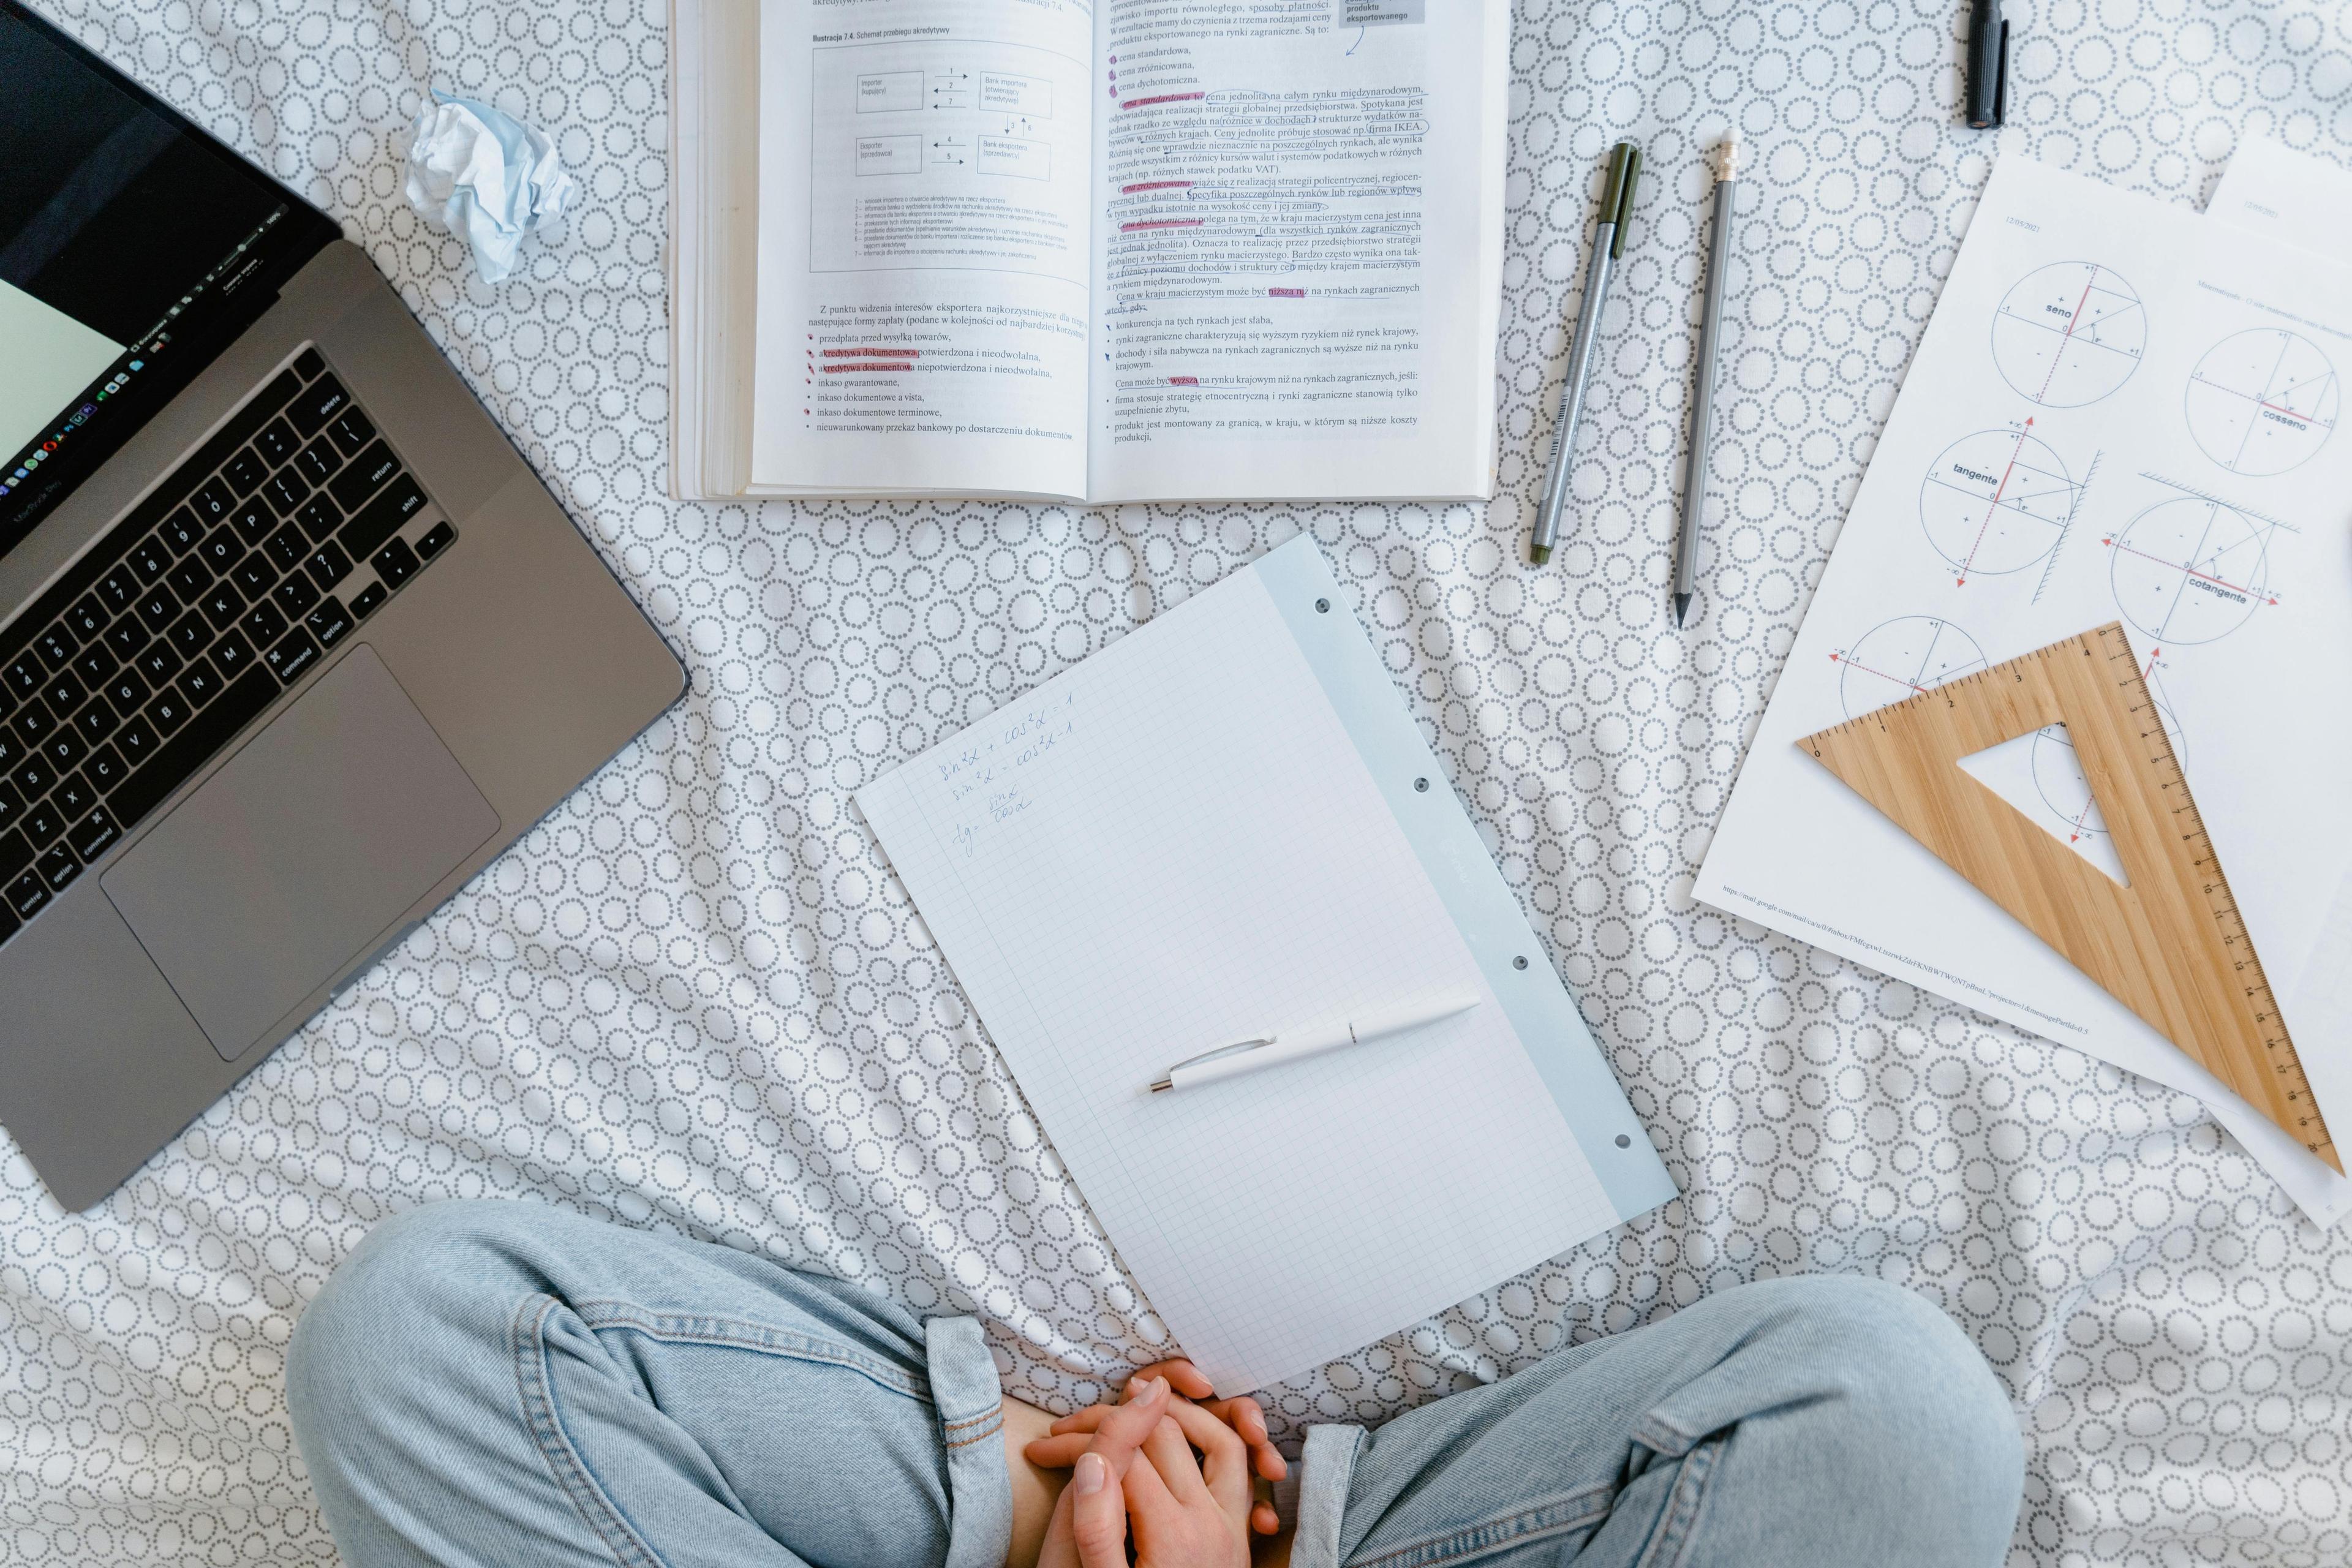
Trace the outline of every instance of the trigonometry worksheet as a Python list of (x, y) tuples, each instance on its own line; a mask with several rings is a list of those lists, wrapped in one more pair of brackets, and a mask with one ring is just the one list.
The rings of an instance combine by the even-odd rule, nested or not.
[[(1794, 746), (1800, 737), (2114, 619), (2125, 625), (2333, 1132), (2352, 1140), (2352, 1041), (2305, 1037), (2292, 1005), (2325, 913), (2352, 860), (2352, 814), (2343, 804), (2352, 742), (2336, 694), (2352, 667), (2352, 436), (2339, 436), (2343, 369), (2352, 366), (2352, 268), (2099, 183), (2011, 156), (1997, 165), (1760, 724), (1697, 879), (1697, 898), (2200, 1097), (2323, 1226), (2352, 1210), (2351, 1186)], [(1963, 765), (2072, 849), (2122, 880), (2123, 871), (2061, 724), (1980, 753)]]

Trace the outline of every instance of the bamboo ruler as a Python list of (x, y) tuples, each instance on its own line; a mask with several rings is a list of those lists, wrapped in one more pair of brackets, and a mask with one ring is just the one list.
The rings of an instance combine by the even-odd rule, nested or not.
[[(2340, 1173), (2343, 1168), (2221, 868), (2120, 624), (2111, 623), (1800, 740), (1799, 745), (2041, 938)], [(2077, 856), (1958, 764), (1969, 754), (2063, 721), (2129, 879), (2127, 889)]]

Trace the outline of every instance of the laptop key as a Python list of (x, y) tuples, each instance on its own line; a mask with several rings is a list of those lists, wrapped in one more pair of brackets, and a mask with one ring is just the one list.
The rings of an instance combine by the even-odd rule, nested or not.
[(142, 539), (132, 547), (126, 558), (142, 585), (152, 585), (170, 569), (173, 555), (153, 538)]
[(120, 720), (106, 698), (94, 699), (74, 716), (73, 726), (86, 742), (93, 745), (105, 740), (120, 725)]
[(93, 748), (83, 770), (85, 776), (101, 792), (111, 791), (127, 774), (128, 770), (122, 755), (110, 744), (103, 744)]
[(0, 780), (0, 830), (13, 829), (26, 809), (25, 799), (6, 780)]
[(306, 574), (296, 574), (288, 577), (277, 584), (272, 595), (278, 607), (291, 619), (307, 614), (320, 600), (320, 592)]
[(159, 734), (167, 737), (174, 733), (185, 723), (191, 710), (184, 698), (175, 690), (167, 689), (156, 696), (144, 710), (144, 716)]
[(300, 439), (282, 416), (270, 421), (255, 437), (255, 447), (273, 465), (283, 464), (289, 460), (300, 447)]
[(247, 546), (257, 545), (277, 525), (277, 518), (268, 506), (257, 500), (245, 502), (226, 520)]
[(234, 530), (225, 525), (205, 537), (198, 548), (197, 554), (215, 575), (225, 573), (243, 555), (246, 547)]
[(257, 598), (268, 591), (280, 576), (280, 569), (260, 550), (247, 555), (232, 570), (230, 576), (239, 586), (247, 600)]
[(176, 683), (176, 689), (187, 701), (190, 709), (200, 708), (216, 695), (222, 684), (221, 678), (208, 658), (201, 657), (192, 661)]
[(57, 728), (56, 717), (39, 699), (34, 698), (26, 700), (11, 722), (11, 728), (19, 740), (29, 748), (38, 748)]
[(167, 552), (175, 556), (184, 553), (194, 546), (203, 535), (204, 526), (190, 509), (184, 507), (173, 513), (158, 530), (154, 536)]
[(139, 768), (160, 747), (161, 740), (144, 716), (130, 718), (113, 740), (128, 767), (132, 770)]
[(342, 515), (329, 496), (322, 492), (312, 497), (295, 515), (295, 521), (310, 542), (315, 544), (329, 540), (341, 524)]
[(430, 561), (454, 542), (456, 535), (454, 528), (446, 520), (438, 522), (416, 541), (415, 551), (424, 561)]
[(355, 405), (347, 409), (329, 428), (329, 434), (346, 457), (354, 456), (365, 447), (375, 435), (375, 428), (364, 414)]
[(154, 748), (143, 762), (135, 762), (132, 775), (108, 796), (107, 805), (125, 832), (134, 826), (271, 702), (281, 686), (265, 668), (254, 668), (234, 683), (179, 733)]
[(66, 776), (55, 788), (49, 799), (69, 824), (97, 805), (98, 795), (94, 788), (79, 773)]
[(264, 660), (276, 673), (282, 683), (290, 684), (320, 657), (320, 649), (309, 632), (297, 626), (264, 655)]
[(308, 568), (313, 579), (322, 590), (331, 588), (352, 571), (352, 560), (335, 542), (329, 540), (320, 545), (309, 558)]
[(372, 583), (352, 600), (351, 609), (355, 620), (362, 620), (383, 604), (389, 596), (389, 590), (380, 582)]
[(40, 695), (55, 712), (70, 714), (87, 694), (87, 689), (69, 668), (51, 677)]
[(93, 595), (87, 595), (67, 614), (66, 622), (79, 638), (86, 642), (98, 637), (111, 616), (111, 613)]
[(121, 837), (121, 829), (103, 806), (97, 806), (79, 821), (69, 832), (68, 840), (78, 856), (86, 863), (92, 863)]
[(317, 638), (322, 648), (329, 648), (352, 630), (355, 623), (344, 606), (337, 598), (331, 596), (325, 599), (305, 617), (305, 626)]
[(271, 476), (262, 487), (261, 496), (279, 517), (290, 516), (302, 505), (311, 488), (290, 466)]
[(370, 561), (382, 579), (390, 588), (396, 590), (419, 569), (420, 564), (415, 552), (404, 541), (395, 538), (373, 554)]
[(371, 557), (412, 516), (425, 504), (425, 497), (411, 475), (403, 474), (355, 517), (344, 525), (337, 539), (355, 561)]
[[(50, 902), (53, 896), (37, 870), (27, 869), (9, 884), (5, 895), (6, 901), (19, 920), (30, 920)], [(26, 864), (30, 865), (31, 853), (27, 846)]]
[(221, 473), (240, 497), (249, 495), (260, 486), (268, 473), (269, 464), (250, 447), (239, 450), (224, 465)]
[(213, 634), (200, 610), (192, 610), (176, 622), (167, 634), (167, 639), (183, 659), (201, 651), (212, 639)]
[(36, 862), (36, 868), (53, 892), (61, 892), (78, 878), (82, 868), (81, 864), (68, 845), (60, 843), (54, 846)]
[[(232, 579), (224, 579), (215, 586), (201, 603), (201, 608), (215, 630), (226, 630), (237, 622), (244, 610), (246, 599)], [(198, 644), (199, 647), (212, 639), (208, 633)], [(184, 654), (194, 650), (183, 648)]]
[(175, 674), (182, 661), (167, 641), (158, 640), (142, 652), (134, 666), (151, 687), (160, 685)]
[[(105, 694), (122, 718), (129, 719), (137, 713), (150, 693), (151, 687), (137, 669), (127, 668), (117, 672), (105, 687)], [(171, 670), (166, 669), (163, 672), (167, 678)]]
[(263, 546), (264, 552), (280, 571), (291, 571), (301, 563), (310, 548), (309, 542), (298, 526), (289, 524), (269, 537)]
[(113, 614), (121, 614), (128, 611), (136, 599), (140, 584), (126, 566), (117, 566), (101, 579), (97, 590), (99, 595)]
[(29, 801), (46, 795), (55, 781), (55, 775), (43, 756), (28, 750), (8, 777)]
[(67, 821), (50, 802), (45, 799), (33, 805), (22, 818), (22, 830), (36, 851), (42, 849), (63, 834)]
[(166, 576), (165, 582), (183, 601), (192, 600), (203, 592), (215, 575), (200, 551), (179, 562)]
[(47, 673), (34, 655), (26, 653), (12, 663), (2, 677), (12, 694), (18, 698), (36, 696), (46, 683)]
[(303, 350), (295, 360), (293, 369), (304, 381), (314, 380), (325, 372), (325, 363), (318, 351), (313, 347)]
[(151, 635), (139, 618), (134, 616), (118, 620), (109, 628), (104, 639), (107, 647), (118, 658), (127, 661), (136, 658), (151, 640)]
[[(15, 879), (32, 864), (37, 851), (20, 832), (12, 830), (0, 835), (0, 879)], [(7, 897), (12, 906), (17, 902), (17, 889), (11, 885)], [(19, 908), (17, 913), (23, 914), (31, 912)]]
[(95, 641), (85, 647), (73, 663), (73, 670), (89, 689), (98, 689), (119, 666), (119, 660), (104, 641)]
[(50, 670), (61, 670), (68, 667), (79, 645), (79, 638), (60, 622), (47, 628), (35, 639), (34, 647)]
[(297, 430), (306, 437), (314, 436), (348, 406), (349, 397), (341, 384), (331, 374), (308, 386), (295, 397), (286, 413)]
[(327, 489), (346, 513), (354, 510), (401, 469), (398, 460), (380, 439), (368, 447), (341, 473), (329, 482)]
[(343, 455), (337, 450), (327, 437), (322, 437), (311, 443), (296, 456), (293, 466), (304, 479), (314, 487), (323, 485), (341, 466)]
[(41, 744), (42, 752), (53, 772), (60, 774), (79, 765), (88, 748), (78, 731), (68, 723), (56, 728)]
[(209, 656), (225, 679), (233, 679), (242, 674), (251, 662), (253, 655), (251, 646), (239, 630), (233, 628), (221, 636), (209, 651)]
[(169, 589), (158, 584), (150, 587), (136, 606), (138, 616), (151, 632), (159, 636), (164, 633), (181, 611), (180, 600)]
[(252, 606), (239, 625), (240, 628), (257, 647), (266, 647), (274, 643), (287, 629), (289, 622), (271, 602), (265, 600)]
[(190, 507), (200, 522), (207, 526), (225, 521), (236, 508), (237, 498), (232, 487), (216, 477), (202, 485), (189, 501)]

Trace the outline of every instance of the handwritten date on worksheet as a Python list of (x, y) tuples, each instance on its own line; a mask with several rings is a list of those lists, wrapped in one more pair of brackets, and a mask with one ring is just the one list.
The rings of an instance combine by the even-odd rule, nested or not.
[(933, 763), (953, 805), (980, 805), (981, 812), (958, 824), (953, 832), (954, 843), (967, 858), (975, 852), (982, 829), (1027, 811), (1033, 804), (1020, 788), (1020, 774), (1066, 744), (1076, 732), (1076, 691), (1015, 705), (976, 730)]

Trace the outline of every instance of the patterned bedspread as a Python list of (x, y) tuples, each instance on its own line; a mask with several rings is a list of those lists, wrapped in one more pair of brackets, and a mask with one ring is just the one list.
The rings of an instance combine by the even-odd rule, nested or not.
[[(685, 1230), (984, 1320), (1015, 1392), (1065, 1406), (1167, 1348), (847, 802), (869, 777), (1300, 530), (1317, 537), (1685, 1189), (1683, 1201), (1267, 1395), (1282, 1426), (1381, 1416), (1751, 1279), (1809, 1269), (1868, 1272), (1923, 1293), (1966, 1326), (2011, 1390), (2032, 1452), (2018, 1563), (2338, 1563), (2352, 1553), (2352, 1243), (2306, 1224), (2192, 1101), (1692, 902), (1693, 872), (1998, 146), (2194, 206), (2248, 132), (2352, 160), (2352, 11), (2280, 0), (2016, 0), (2011, 127), (1997, 138), (1957, 126), (1960, 5), (1923, 1), (1521, 0), (1514, 45), (1503, 341), (1502, 498), (1493, 505), (1063, 509), (1007, 504), (676, 505), (665, 500), (666, 18), (661, 0), (41, 0), (47, 13), (342, 220), (429, 328), (691, 665), (692, 695), (96, 1212), (61, 1215), (9, 1144), (0, 1153), (0, 1560), (62, 1563), (326, 1562), (333, 1556), (282, 1408), (282, 1352), (304, 1302), (376, 1219), (437, 1196), (489, 1194)], [(428, 86), (488, 98), (554, 131), (585, 199), (496, 289), (398, 196), (402, 132)], [(1641, 139), (1655, 173), (1622, 270), (1622, 325), (1603, 347), (1574, 538), (1540, 574), (1518, 566), (1598, 160), (1621, 133)], [(1738, 218), (1717, 472), (1724, 509), (1694, 631), (1677, 636), (1664, 612), (1705, 183), (1701, 151), (1732, 116), (1757, 171)]]

